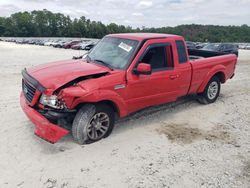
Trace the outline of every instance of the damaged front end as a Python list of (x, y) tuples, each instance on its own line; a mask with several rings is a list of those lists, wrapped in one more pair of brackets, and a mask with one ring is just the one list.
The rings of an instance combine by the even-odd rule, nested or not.
[(27, 116), (35, 125), (35, 134), (41, 138), (51, 143), (54, 143), (64, 136), (69, 133), (69, 129), (64, 126), (60, 126), (56, 120), (61, 119), (57, 117), (62, 117), (62, 114), (65, 115), (67, 114), (61, 113), (54, 112), (56, 113), (49, 114), (47, 113), (51, 110), (46, 110), (45, 106), (37, 102), (41, 99), (41, 96), (46, 90), (38, 81), (28, 74), (28, 73), (25, 68), (22, 72), (23, 79), (22, 80), (22, 92), (20, 98), (20, 103), (23, 110)]
[(29, 119), (34, 123), (35, 127), (35, 134), (41, 138), (51, 143), (55, 143), (64, 136), (69, 133), (69, 130), (68, 130), (50, 122), (48, 119), (36, 110), (28, 105), (25, 98), (24, 94), (22, 91), (20, 98), (20, 103), (23, 110)]
[(88, 79), (95, 78), (106, 75), (108, 73), (103, 73), (79, 77), (69, 82), (54, 90), (50, 90), (45, 88), (24, 69), (22, 72), (23, 77), (22, 84), (22, 92), (20, 98), (21, 107), (28, 117), (35, 125), (35, 134), (41, 138), (52, 143), (56, 142), (61, 138), (70, 132), (73, 120), (75, 116), (77, 110), (68, 108), (72, 103), (74, 98), (82, 96), (87, 93), (83, 89), (75, 85), (80, 82)]

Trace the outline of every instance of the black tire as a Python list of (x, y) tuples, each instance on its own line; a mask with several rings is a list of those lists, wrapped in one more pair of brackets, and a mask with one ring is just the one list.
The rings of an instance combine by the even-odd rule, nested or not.
[[(217, 99), (220, 93), (220, 90), (221, 86), (220, 81), (218, 77), (214, 76), (208, 83), (203, 93), (199, 94), (198, 93), (198, 98), (197, 100), (202, 104), (207, 104), (214, 103)], [(214, 85), (218, 84), (217, 85), (218, 89), (217, 87), (216, 93), (210, 95), (209, 89), (212, 83)], [(212, 96), (214, 97), (211, 97)]]
[[(114, 124), (115, 115), (113, 109), (109, 106), (105, 104), (99, 104), (95, 105), (91, 104), (86, 104), (78, 111), (74, 119), (72, 127), (72, 135), (75, 141), (79, 144), (87, 144), (95, 142), (103, 138), (105, 138), (109, 136), (113, 130)], [(91, 124), (92, 121), (95, 121), (94, 117), (98, 116), (100, 114), (108, 115), (109, 123), (106, 122), (105, 129), (105, 133), (102, 133), (103, 129), (98, 130), (92, 125)], [(90, 135), (90, 131), (94, 131), (96, 132), (98, 131), (101, 136), (100, 138), (92, 139)], [(105, 118), (107, 118), (106, 115)]]

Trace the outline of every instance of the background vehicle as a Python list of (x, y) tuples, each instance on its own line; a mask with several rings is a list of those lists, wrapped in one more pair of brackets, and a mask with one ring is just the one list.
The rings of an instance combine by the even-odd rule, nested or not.
[(215, 51), (219, 52), (232, 53), (238, 56), (238, 47), (239, 49), (238, 45), (234, 44), (224, 43), (218, 44), (210, 43), (212, 44), (208, 44), (202, 48), (201, 48), (202, 50)]
[(80, 50), (81, 48), (81, 44), (83, 43), (79, 43), (70, 47), (72, 48), (70, 49)]
[(197, 42), (196, 45), (196, 49), (200, 49), (207, 45), (208, 43)]
[(74, 40), (72, 41), (70, 41), (63, 44), (63, 48), (68, 49), (66, 48), (71, 48), (72, 46), (77, 44), (81, 42), (82, 41)]
[(84, 41), (83, 41), (75, 45), (71, 46), (71, 48), (77, 50), (82, 50), (80, 49), (84, 50), (84, 48), (88, 45), (93, 43), (93, 42), (86, 40)]
[(97, 43), (98, 42), (89, 42), (89, 43), (81, 45), (81, 49), (83, 50), (87, 50), (88, 51), (92, 49)]
[(193, 94), (197, 94), (199, 102), (205, 104), (214, 103), (219, 95), (221, 84), (234, 76), (237, 58), (234, 54), (215, 53), (207, 52), (203, 50), (187, 49), (183, 37), (174, 35), (160, 34), (144, 34), (137, 33), (133, 34), (115, 34), (104, 37), (90, 52), (84, 59), (71, 60), (42, 65), (23, 70), (22, 91), (20, 99), (22, 108), (26, 114), (36, 126), (35, 134), (44, 139), (53, 143), (57, 142), (60, 138), (67, 134), (71, 131), (75, 141), (81, 144), (94, 142), (106, 137), (111, 133), (114, 126), (115, 117), (124, 117), (134, 112), (147, 107), (175, 101), (180, 97)]
[(186, 41), (186, 45), (188, 49), (196, 49), (196, 47), (195, 43), (188, 41)]
[(52, 46), (56, 48), (63, 48), (63, 45), (67, 42), (69, 41), (65, 40), (61, 40), (59, 41), (54, 43)]
[(49, 46), (53, 44), (53, 40), (51, 39), (47, 39), (49, 40), (44, 41), (44, 46)]
[(244, 49), (250, 50), (250, 45), (247, 45), (247, 47), (246, 45)]

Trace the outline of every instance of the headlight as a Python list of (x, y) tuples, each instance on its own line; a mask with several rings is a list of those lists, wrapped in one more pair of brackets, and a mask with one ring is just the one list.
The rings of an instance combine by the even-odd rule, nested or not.
[(48, 95), (42, 94), (41, 98), (40, 96), (40, 100), (39, 102), (44, 105), (47, 106), (58, 109), (63, 109), (64, 107), (64, 103), (60, 100), (58, 99), (56, 95), (46, 96)]

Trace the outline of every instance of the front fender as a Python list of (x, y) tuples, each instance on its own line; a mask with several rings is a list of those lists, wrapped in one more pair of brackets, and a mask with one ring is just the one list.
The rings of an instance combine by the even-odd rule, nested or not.
[(202, 93), (206, 87), (208, 83), (214, 75), (220, 72), (224, 74), (224, 78), (225, 76), (225, 70), (226, 70), (225, 66), (221, 65), (217, 65), (211, 69), (207, 74), (204, 79), (202, 83), (198, 89), (197, 93)]
[(115, 104), (116, 108), (117, 106), (119, 116), (122, 117), (126, 116), (128, 114), (127, 107), (127, 106), (124, 100), (120, 95), (113, 91), (109, 90), (95, 90), (88, 94), (81, 97), (77, 97), (73, 102), (70, 108), (74, 108), (80, 104), (83, 103), (97, 103), (103, 101), (109, 101)]

